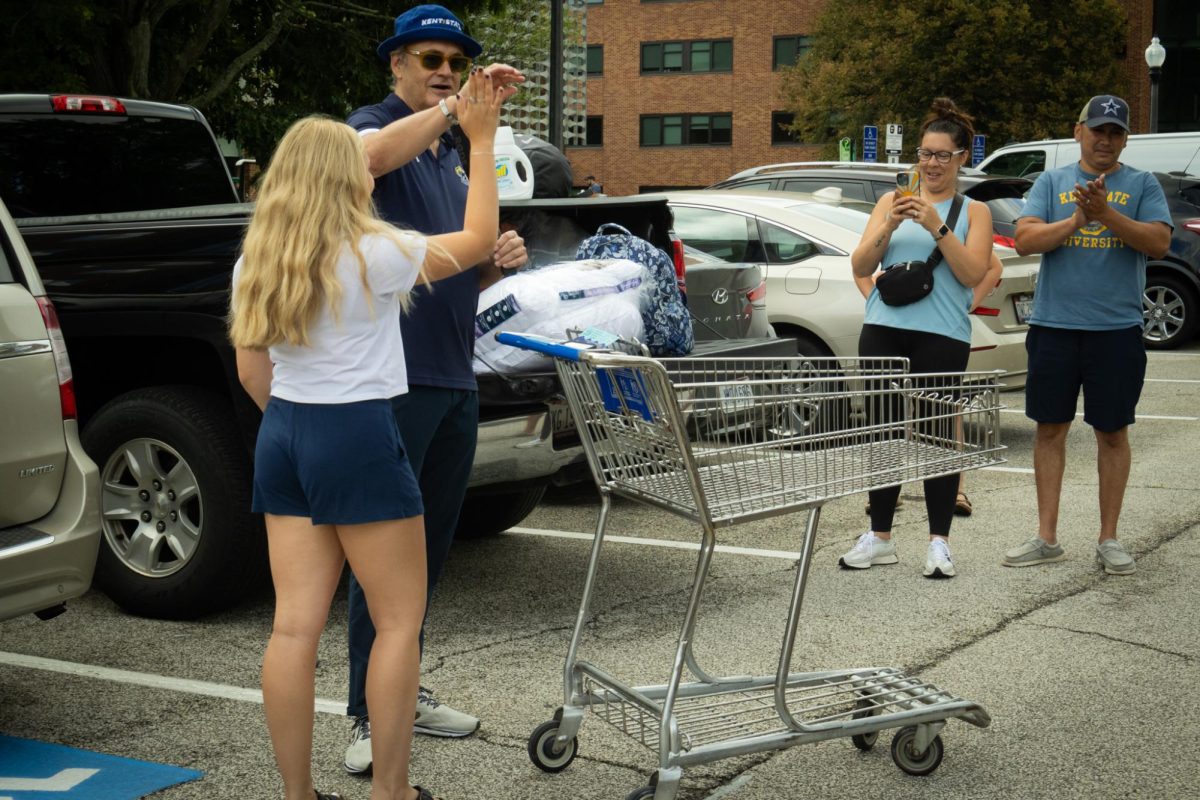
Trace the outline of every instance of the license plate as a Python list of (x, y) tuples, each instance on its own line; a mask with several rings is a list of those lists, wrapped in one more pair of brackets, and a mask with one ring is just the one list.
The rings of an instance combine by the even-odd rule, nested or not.
[(721, 408), (726, 413), (752, 408), (754, 403), (752, 386), (747, 384), (720, 385)]
[(1013, 297), (1016, 317), (1018, 324), (1026, 324), (1033, 311), (1034, 298), (1033, 294), (1020, 294)]

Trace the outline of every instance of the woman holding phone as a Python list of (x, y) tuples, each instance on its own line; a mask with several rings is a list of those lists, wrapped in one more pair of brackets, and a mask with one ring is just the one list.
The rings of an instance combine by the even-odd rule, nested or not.
[[(876, 203), (862, 238), (851, 257), (854, 275), (861, 288), (878, 269), (913, 261), (927, 261), (936, 248), (942, 258), (933, 271), (932, 290), (922, 298), (899, 306), (885, 303), (876, 284), (870, 288), (859, 346), (860, 357), (907, 356), (912, 373), (962, 372), (966, 367), (970, 348), (970, 323), (968, 315), (973, 293), (988, 271), (992, 255), (992, 222), (988, 206), (963, 198), (954, 226), (946, 224), (955, 204), (958, 172), (967, 160), (973, 134), (972, 119), (947, 98), (936, 98), (922, 127), (917, 156), (917, 179), (903, 172), (896, 191), (886, 194)], [(926, 578), (950, 578), (956, 574), (948, 541), (958, 487), (958, 474), (923, 481), (930, 533), (924, 572)], [(900, 485), (869, 492), (871, 527), (837, 563), (845, 569), (862, 569), (899, 562), (891, 531)]]

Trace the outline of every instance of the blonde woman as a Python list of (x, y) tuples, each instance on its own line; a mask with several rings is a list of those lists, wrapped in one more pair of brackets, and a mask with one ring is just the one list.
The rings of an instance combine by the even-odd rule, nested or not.
[(475, 180), (470, 184), (463, 231), (426, 238), (396, 229), (376, 217), (371, 198), (373, 183), (360, 137), (351, 127), (331, 119), (309, 117), (294, 124), (281, 140), (264, 179), (234, 277), (229, 328), (243, 386), (264, 412), (255, 454), (253, 510), (265, 514), (276, 608), (272, 633), (264, 657), (262, 682), (267, 721), (287, 800), (330, 800), (339, 796), (315, 791), (311, 775), (315, 667), (318, 642), (346, 559), (365, 589), (376, 631), (367, 681), (376, 752), (372, 800), (423, 800), (429, 792), (409, 785), (408, 773), (419, 666), (418, 636), (424, 611), (426, 571), (421, 495), (401, 443), (389, 399), (408, 390), (398, 315), (417, 280), (437, 281), (492, 254), (499, 225), (493, 142), (502, 95), (485, 75), (474, 73), (463, 90), (457, 113), (470, 141)]

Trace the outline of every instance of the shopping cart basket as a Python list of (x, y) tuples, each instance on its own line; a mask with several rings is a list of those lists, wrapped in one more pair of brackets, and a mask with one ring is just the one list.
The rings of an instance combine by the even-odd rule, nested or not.
[[(913, 775), (929, 774), (940, 765), (944, 749), (939, 732), (952, 717), (983, 728), (991, 722), (984, 708), (892, 667), (809, 672), (789, 672), (821, 507), (832, 498), (999, 463), (1005, 448), (999, 442), (997, 373), (907, 374), (907, 359), (761, 358), (737, 359), (655, 359), (579, 348), (515, 334), (499, 334), (500, 341), (554, 355), (556, 368), (600, 494), (601, 506), (580, 604), (563, 672), (564, 704), (528, 740), (532, 763), (552, 774), (569, 766), (577, 751), (577, 737), (586, 709), (658, 753), (659, 765), (648, 784), (629, 793), (627, 800), (674, 799), (685, 767), (725, 758), (846, 736), (861, 750), (873, 748), (880, 730), (897, 729), (890, 750), (897, 767)], [(697, 522), (704, 533), (672, 669), (666, 685), (630, 686), (594, 663), (578, 658), (613, 494), (635, 499)], [(800, 510), (809, 511), (776, 674), (752, 677), (714, 677), (699, 666), (692, 648), (693, 633), (719, 527)]]

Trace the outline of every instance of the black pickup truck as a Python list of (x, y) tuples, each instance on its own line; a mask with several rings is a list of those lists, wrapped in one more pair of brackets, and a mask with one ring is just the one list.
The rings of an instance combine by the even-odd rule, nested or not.
[[(145, 616), (188, 618), (229, 606), (265, 578), (265, 537), (249, 506), (253, 444), (261, 415), (240, 387), (225, 330), (228, 283), (251, 207), (239, 201), (216, 139), (199, 111), (189, 107), (107, 97), (0, 95), (0, 194), (18, 225), (59, 314), (74, 370), (84, 447), (101, 470), (104, 537), (95, 582), (125, 609)], [(550, 482), (586, 476), (570, 420), (555, 399), (557, 384), (553, 373), (514, 376), (480, 375), (481, 429), (471, 488), (459, 527), (460, 535), (484, 535), (514, 526), (533, 510)], [(524, 200), (506, 205), (506, 214), (531, 209), (567, 217), (585, 231), (614, 221), (671, 252), (671, 213), (664, 201), (638, 198)], [(708, 325), (697, 324), (697, 354), (786, 355), (786, 340), (725, 338)], [(751, 275), (746, 294), (757, 288), (761, 279)]]

